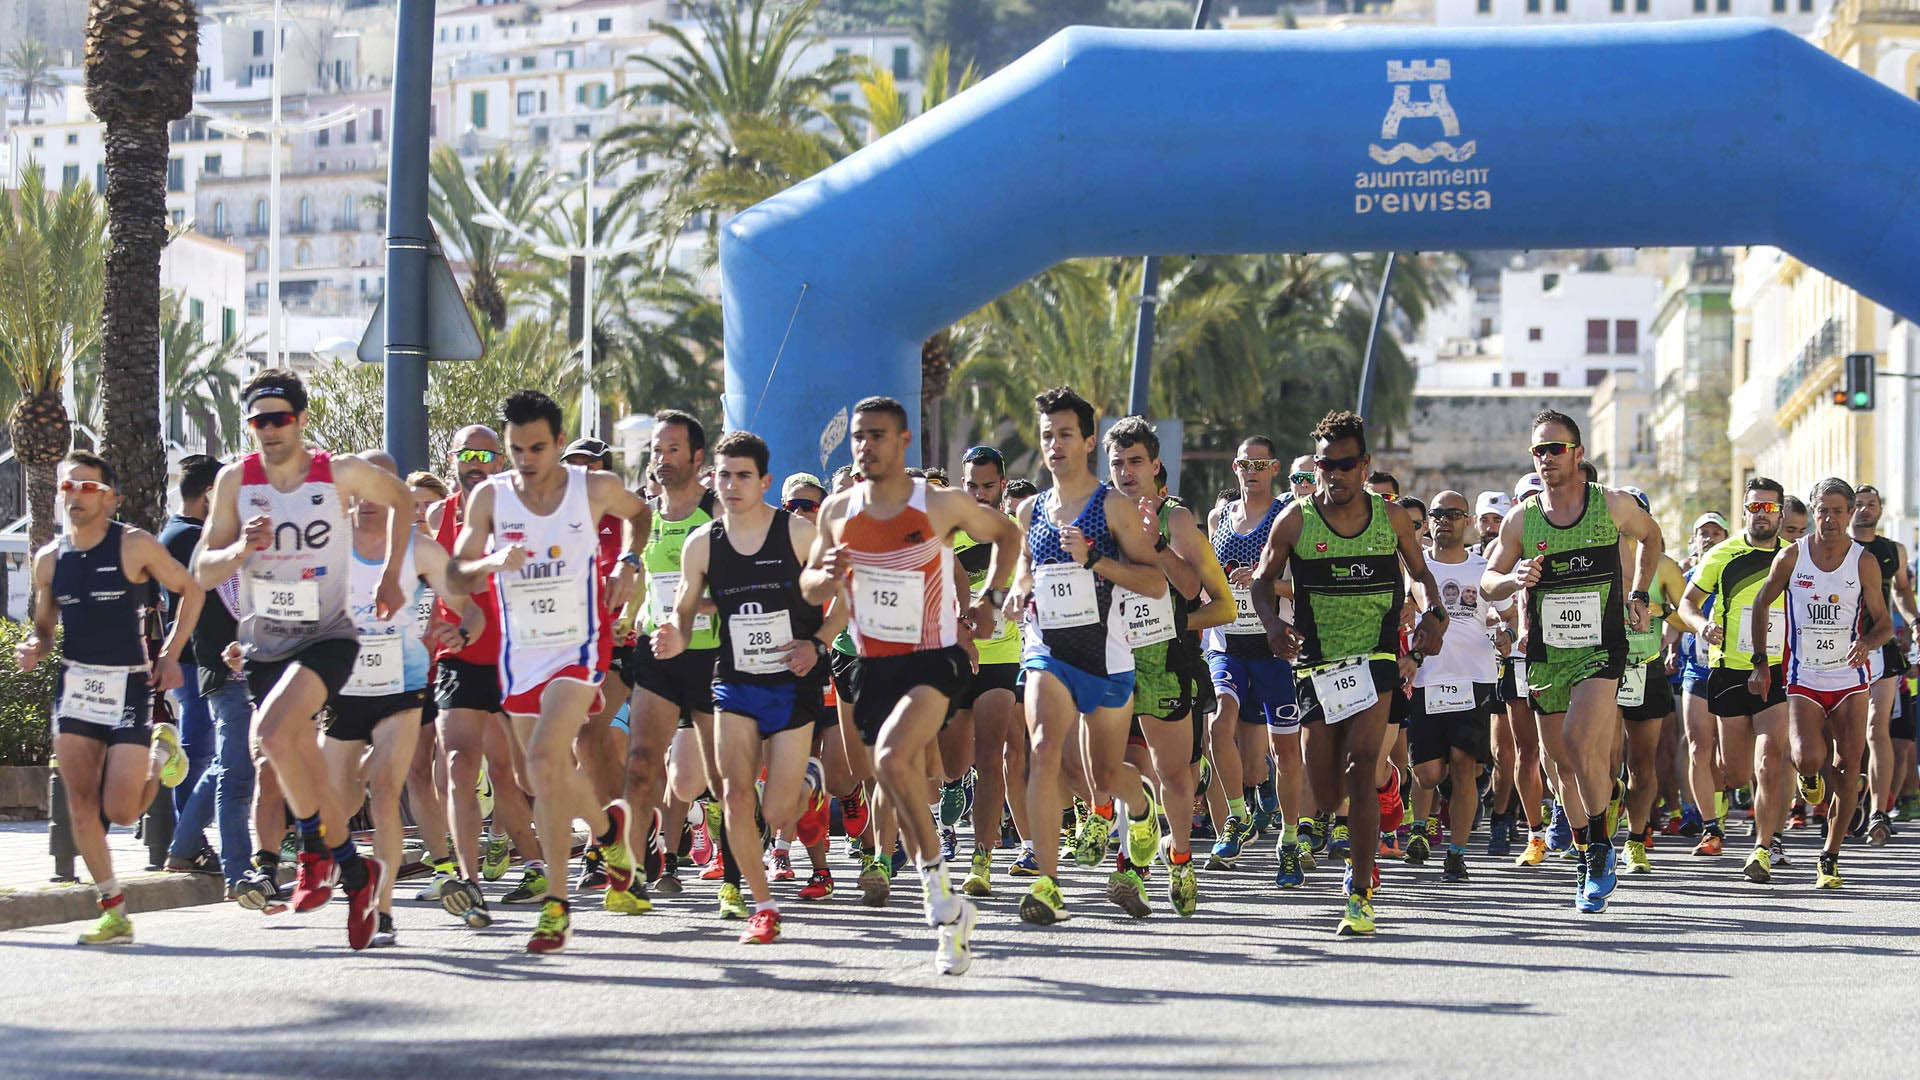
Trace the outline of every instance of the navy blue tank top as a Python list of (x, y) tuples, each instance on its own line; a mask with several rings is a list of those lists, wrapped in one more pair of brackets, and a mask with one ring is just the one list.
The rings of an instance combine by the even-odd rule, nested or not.
[[(1039, 623), (1037, 601), (1030, 601), (1029, 623), (1024, 635), (1023, 656), (1052, 656), (1093, 675), (1106, 676), (1132, 670), (1132, 653), (1125, 640), (1124, 621), (1113, 601), (1113, 585), (1105, 578), (1093, 573), (1096, 619), (1089, 624), (1045, 629)], [(1059, 505), (1059, 489), (1050, 488), (1035, 502), (1026, 538), (1029, 559), (1033, 567), (1072, 562), (1061, 542), (1060, 531), (1051, 518), (1051, 510)], [(1120, 558), (1119, 544), (1108, 525), (1104, 502), (1111, 485), (1101, 483), (1071, 524), (1080, 529), (1092, 550), (1111, 560)]]
[(719, 655), (716, 660), (715, 680), (769, 685), (793, 681), (794, 676), (782, 669), (751, 671), (747, 667), (774, 668), (774, 654), (768, 650), (780, 638), (803, 641), (816, 635), (825, 618), (823, 608), (807, 603), (798, 586), (802, 563), (792, 545), (788, 510), (776, 510), (760, 550), (748, 555), (736, 550), (725, 529), (725, 516), (714, 518), (710, 526), (708, 587), (719, 614)]
[(64, 633), (63, 656), (77, 663), (130, 668), (144, 666), (149, 660), (143, 634), (146, 605), (153, 590), (151, 583), (130, 583), (122, 569), (121, 554), (124, 525), (109, 521), (105, 539), (85, 551), (74, 547), (69, 537), (61, 537), (53, 575), (52, 592), (59, 606)]

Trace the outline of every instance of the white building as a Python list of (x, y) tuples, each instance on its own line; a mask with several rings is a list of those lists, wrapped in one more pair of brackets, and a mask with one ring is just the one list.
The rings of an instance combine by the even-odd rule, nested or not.
[(1765, 19), (1801, 34), (1811, 29), (1827, 0), (1425, 0), (1432, 6), (1434, 26), (1451, 27), (1514, 26), (1550, 26), (1576, 24), (1615, 24), (1658, 21), (1682, 21), (1735, 17)]
[(1500, 294), (1501, 380), (1493, 384), (1515, 387), (1596, 386), (1613, 371), (1648, 371), (1653, 357), (1651, 335), (1645, 332), (1661, 293), (1657, 276), (1634, 271), (1587, 271), (1566, 265), (1502, 272)]

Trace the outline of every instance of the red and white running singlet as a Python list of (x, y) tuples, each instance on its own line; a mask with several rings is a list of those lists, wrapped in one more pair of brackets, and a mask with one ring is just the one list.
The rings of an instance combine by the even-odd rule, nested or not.
[(528, 560), (518, 572), (500, 571), (493, 576), (492, 589), (500, 616), (500, 670), (503, 700), (520, 697), (556, 677), (569, 677), (598, 686), (608, 668), (613, 641), (600, 594), (603, 587), (597, 564), (599, 537), (588, 494), (587, 469), (566, 465), (567, 489), (555, 511), (546, 516), (532, 514), (515, 490), (511, 473), (488, 479), (494, 493), (493, 528), (489, 551), (517, 543), (528, 552)]
[(840, 542), (849, 549), (853, 563), (849, 630), (860, 657), (895, 656), (953, 646), (958, 642), (957, 602), (953, 593), (953, 549), (935, 531), (927, 512), (927, 484), (917, 478), (906, 507), (889, 518), (874, 517), (869, 508), (871, 485), (864, 481), (851, 490), (848, 516), (841, 526)]

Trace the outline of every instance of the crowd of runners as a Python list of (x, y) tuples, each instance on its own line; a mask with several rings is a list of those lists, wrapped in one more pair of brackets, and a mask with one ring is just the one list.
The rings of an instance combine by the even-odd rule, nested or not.
[[(967, 449), (960, 480), (908, 466), (915, 434), (899, 401), (868, 397), (851, 411), (851, 466), (775, 480), (764, 441), (669, 409), (657, 414), (639, 491), (629, 489), (604, 442), (568, 439), (560, 407), (533, 389), (502, 402), (498, 430), (476, 424), (454, 435), (450, 485), (428, 472), (401, 477), (390, 457), (309, 446), (306, 389), (292, 372), (265, 371), (242, 390), (256, 449), (230, 464), (194, 457), (180, 467), (180, 511), (158, 537), (119, 523), (110, 464), (78, 450), (58, 470), (63, 534), (33, 558), (34, 626), (15, 660), (30, 669), (60, 644), (53, 727), (75, 837), (103, 910), (82, 944), (132, 940), (104, 828), (135, 821), (163, 786), (187, 785), (169, 867), (222, 874), (233, 902), (269, 914), (318, 912), (341, 892), (351, 948), (398, 944), (396, 913), (490, 927), (506, 905), (531, 909), (529, 953), (564, 950), (578, 902), (630, 916), (694, 900), (696, 874), (747, 944), (778, 941), (784, 910), (832, 901), (846, 872), (864, 904), (882, 907), (910, 868), (942, 974), (968, 970), (980, 899), (1014, 893), (1020, 920), (1047, 926), (1069, 918), (1062, 876), (1092, 876), (1127, 916), (1192, 915), (1216, 887), (1269, 888), (1237, 866), (1254, 844), (1273, 843), (1272, 888), (1323, 890), (1338, 935), (1372, 935), (1382, 866), (1467, 887), (1469, 854), (1538, 869), (1566, 859), (1573, 907), (1602, 913), (1622, 876), (1655, 873), (1656, 861), (1732, 856), (1727, 871), (1753, 882), (1840, 889), (1845, 843), (1884, 844), (1916, 807), (1912, 574), (1903, 545), (1878, 534), (1879, 493), (1834, 477), (1798, 498), (1764, 476), (1748, 480), (1738, 532), (1721, 513), (1702, 514), (1684, 538), (1663, 538), (1642, 491), (1599, 484), (1574, 419), (1551, 410), (1534, 417), (1513, 490), (1407, 495), (1373, 464), (1363, 421), (1335, 411), (1293, 448), (1256, 434), (1237, 445), (1233, 487), (1204, 509), (1172, 497), (1154, 427), (1127, 416), (1098, 438), (1094, 408), (1065, 386), (1038, 396), (1032, 417), (1045, 483), (1015, 478), (994, 446)], [(423, 890), (395, 903), (403, 866)]]

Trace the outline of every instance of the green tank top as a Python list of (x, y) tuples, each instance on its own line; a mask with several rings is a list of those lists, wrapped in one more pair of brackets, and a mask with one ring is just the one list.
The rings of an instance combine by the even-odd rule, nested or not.
[[(685, 542), (691, 532), (712, 520), (716, 500), (709, 491), (688, 516), (678, 521), (668, 521), (663, 513), (664, 499), (655, 505), (649, 537), (641, 557), (647, 575), (648, 591), (647, 611), (642, 626), (649, 635), (657, 626), (656, 617), (665, 614), (677, 594)], [(693, 632), (686, 647), (691, 650), (716, 649), (719, 644), (718, 630), (710, 615), (696, 616)]]
[(1587, 484), (1587, 501), (1578, 520), (1565, 528), (1550, 523), (1535, 498), (1527, 503), (1523, 512), (1523, 559), (1545, 555), (1540, 583), (1527, 591), (1529, 622), (1527, 660), (1534, 662), (1553, 662), (1591, 649), (1628, 649), (1618, 528), (1607, 510), (1604, 487)]
[[(1018, 624), (1002, 617), (997, 619), (999, 633), (991, 639), (975, 639), (980, 664), (1018, 664), (1021, 659), (1021, 640)], [(990, 561), (991, 546), (982, 545), (963, 530), (957, 530), (953, 535), (953, 547), (955, 556), (967, 571), (973, 598), (977, 598), (987, 583), (987, 572)]]
[(1400, 613), (1404, 600), (1397, 539), (1381, 496), (1368, 493), (1370, 521), (1355, 537), (1342, 536), (1321, 515), (1313, 498), (1301, 501), (1302, 531), (1289, 560), (1295, 591), (1295, 629), (1305, 640), (1299, 661), (1302, 671), (1358, 657), (1391, 660), (1397, 656)]

